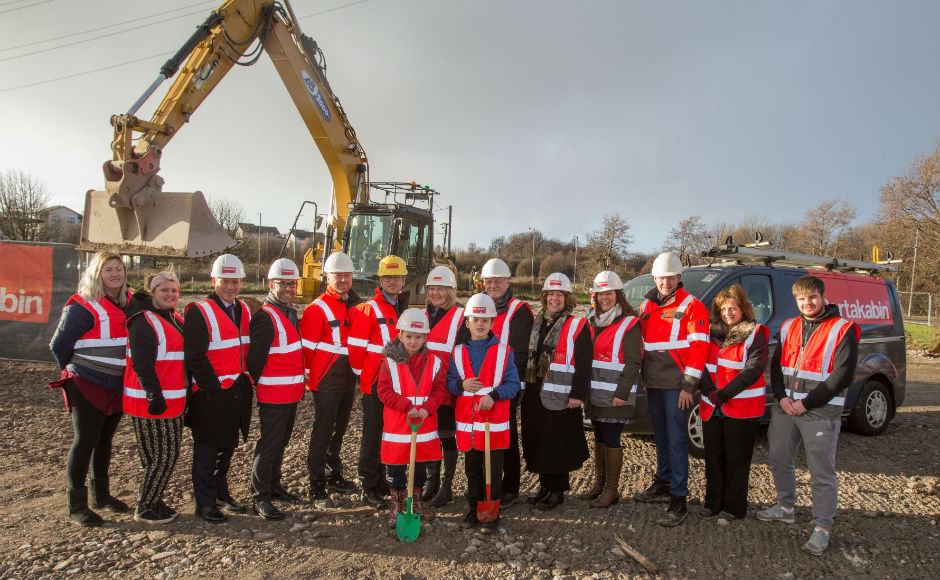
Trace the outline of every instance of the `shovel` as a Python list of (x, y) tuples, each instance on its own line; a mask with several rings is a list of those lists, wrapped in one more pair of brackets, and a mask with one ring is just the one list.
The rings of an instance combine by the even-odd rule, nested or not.
[(477, 520), (484, 523), (495, 521), (499, 515), (500, 499), (492, 500), (491, 481), (492, 477), (491, 470), (490, 427), (489, 414), (487, 414), (485, 425), (484, 437), (485, 457), (485, 474), (486, 500), (478, 502), (477, 507)]
[(416, 540), (420, 532), (420, 514), (413, 513), (413, 494), (414, 474), (416, 455), (417, 431), (423, 421), (417, 423), (413, 423), (409, 420), (412, 431), (410, 445), (410, 454), (409, 458), (406, 509), (405, 512), (397, 514), (396, 529), (397, 535), (400, 541), (409, 543)]

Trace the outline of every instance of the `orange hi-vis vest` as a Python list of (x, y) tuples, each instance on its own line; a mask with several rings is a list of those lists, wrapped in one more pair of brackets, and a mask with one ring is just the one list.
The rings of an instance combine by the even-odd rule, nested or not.
[[(157, 354), (155, 362), (155, 371), (167, 408), (161, 415), (151, 415), (148, 411), (148, 402), (144, 391), (132, 366), (132, 353), (129, 346), (126, 351), (126, 368), (124, 377), (123, 410), (130, 415), (139, 418), (174, 418), (180, 416), (185, 408), (187, 387), (184, 367), (183, 338), (181, 331), (168, 321), (150, 311), (145, 311), (143, 315), (152, 328), (157, 338)], [(182, 327), (183, 319), (174, 311), (172, 315)]]
[[(208, 327), (210, 339), (206, 355), (223, 389), (229, 389), (241, 373), (246, 372), (245, 360), (250, 342), (249, 329), (250, 311), (246, 303), (238, 299), (242, 309), (240, 327), (236, 327), (229, 315), (213, 300), (203, 300), (187, 305), (187, 312), (192, 308), (199, 308)], [(198, 391), (198, 385), (193, 384), (193, 392)]]
[[(345, 366), (349, 364), (349, 353), (347, 343), (351, 324), (349, 318), (349, 308), (339, 300), (337, 295), (329, 289), (306, 307), (300, 323), (301, 329), (301, 341), (304, 359), (304, 369), (307, 374), (306, 389), (314, 391), (318, 390), (319, 383), (326, 378), (331, 369), (337, 364)], [(316, 331), (320, 334), (313, 335)]]
[(454, 305), (448, 312), (431, 330), (428, 335), (426, 344), (428, 351), (441, 360), (442, 364), (449, 364), (449, 360), (456, 342), (456, 336), (464, 317), (464, 308)]
[[(758, 333), (763, 334), (766, 343), (769, 338), (769, 330), (765, 326), (758, 324), (746, 340), (740, 343), (722, 348), (712, 342), (710, 356), (706, 367), (716, 388), (721, 390), (738, 375), (745, 367), (749, 351)], [(762, 417), (765, 411), (766, 389), (765, 377), (762, 371), (758, 380), (722, 405), (721, 410), (727, 417), (742, 419)], [(703, 421), (708, 421), (714, 410), (714, 406), (706, 397), (702, 397), (700, 404), (700, 416)]]
[[(420, 407), (426, 403), (431, 393), (434, 379), (443, 366), (439, 358), (435, 356), (428, 356), (419, 381), (417, 385), (406, 363), (399, 363), (387, 357), (385, 362), (388, 366), (393, 388), (398, 395), (408, 398), (414, 406)], [(381, 454), (381, 462), (388, 465), (405, 465), (409, 463), (412, 428), (405, 414), (385, 406), (383, 413), (383, 420)], [(437, 461), (443, 459), (437, 428), (437, 415), (429, 415), (417, 429), (416, 450), (416, 461)]]
[[(633, 316), (627, 316), (615, 324), (611, 324), (599, 332), (595, 338), (593, 348), (592, 376), (590, 388), (590, 403), (595, 406), (602, 407), (612, 407), (620, 377), (625, 365), (622, 352), (622, 344), (625, 333), (636, 325), (640, 319)], [(637, 385), (632, 385), (632, 392), (637, 393)]]
[(510, 338), (510, 327), (513, 316), (522, 308), (528, 310), (531, 314), (531, 310), (528, 304), (516, 298), (512, 298), (507, 305), (507, 309), (505, 312), (498, 314), (494, 320), (492, 331), (497, 337), (502, 345), (508, 345)]
[(457, 371), (462, 381), (468, 378), (478, 378), (484, 387), (475, 393), (464, 391), (456, 398), (455, 414), (457, 431), (456, 436), (458, 450), (466, 452), (471, 449), (485, 450), (485, 423), (488, 418), (490, 425), (490, 450), (509, 448), (509, 421), (510, 401), (495, 401), (493, 406), (489, 411), (481, 412), (477, 409), (479, 398), (490, 393), (502, 384), (508, 358), (509, 347), (502, 344), (496, 344), (489, 347), (478, 374), (473, 372), (467, 347), (458, 344), (453, 351), (453, 360)]
[(643, 338), (643, 379), (646, 386), (671, 388), (681, 386), (684, 374), (699, 380), (710, 352), (709, 321), (708, 311), (700, 301), (680, 287), (664, 304), (659, 305), (648, 299), (643, 302), (640, 311), (640, 321)]
[(553, 358), (550, 364), (542, 385), (540, 400), (545, 408), (551, 410), (560, 410), (567, 409), (568, 401), (574, 377), (574, 344), (577, 336), (584, 329), (586, 321), (583, 317), (569, 316), (563, 325)]
[(384, 299), (379, 288), (375, 297), (358, 306), (360, 316), (364, 317), (367, 323), (355, 322), (349, 336), (350, 360), (354, 373), (359, 375), (361, 391), (365, 394), (370, 394), (374, 392), (379, 370), (384, 359), (382, 352), (384, 348), (397, 334), (396, 326), (398, 317), (395, 308)]
[[(802, 344), (802, 317), (796, 317), (785, 321), (781, 327), (781, 365), (786, 395), (795, 401), (803, 399), (821, 383), (828, 379), (832, 372), (835, 349), (848, 331), (854, 332), (855, 340), (859, 340), (860, 330), (857, 325), (841, 317), (833, 317), (822, 322), (809, 339), (804, 348)], [(835, 418), (840, 417), (845, 403), (845, 389), (839, 395), (832, 398), (819, 412)]]
[[(125, 373), (127, 340), (126, 317), (122, 309), (107, 298), (89, 301), (76, 294), (69, 299), (65, 306), (76, 303), (82, 306), (94, 316), (94, 326), (75, 342), (72, 363), (87, 367), (107, 375), (120, 376)], [(128, 300), (132, 296), (128, 291)]]
[(268, 353), (268, 357), (256, 386), (256, 396), (259, 403), (295, 403), (302, 399), (304, 387), (304, 363), (299, 332), (278, 308), (265, 304), (261, 308), (270, 315), (276, 331)]

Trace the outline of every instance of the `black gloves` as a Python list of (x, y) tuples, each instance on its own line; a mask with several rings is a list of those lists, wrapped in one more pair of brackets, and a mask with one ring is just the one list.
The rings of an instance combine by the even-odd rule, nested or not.
[(148, 407), (148, 414), (156, 416), (163, 414), (167, 409), (167, 405), (164, 397), (162, 393), (147, 393)]
[(713, 389), (706, 394), (706, 396), (711, 403), (716, 407), (721, 407), (724, 402), (719, 395), (717, 389)]

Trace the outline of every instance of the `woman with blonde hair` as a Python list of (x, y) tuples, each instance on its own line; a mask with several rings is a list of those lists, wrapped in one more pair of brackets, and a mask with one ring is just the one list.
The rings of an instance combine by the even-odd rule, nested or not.
[(736, 284), (721, 291), (713, 300), (711, 310), (711, 352), (701, 384), (702, 396), (700, 404), (705, 451), (706, 494), (699, 514), (704, 517), (720, 515), (727, 520), (742, 518), (746, 516), (749, 473), (758, 422), (765, 412), (765, 385), (764, 370), (767, 364), (769, 330), (764, 326), (756, 323), (752, 307), (742, 286)]
[(122, 256), (116, 253), (103, 251), (95, 254), (81, 278), (77, 293), (70, 298), (63, 309), (59, 324), (50, 343), (52, 354), (62, 370), (62, 379), (49, 385), (63, 389), (66, 407), (72, 414), (74, 437), (67, 461), (67, 480), (68, 518), (81, 526), (99, 526), (103, 519), (89, 507), (86, 479), (91, 466), (91, 507), (122, 513), (129, 509), (125, 503), (109, 494), (109, 469), (113, 437), (122, 416), (122, 395), (126, 356), (127, 335), (125, 311), (130, 295), (126, 282), (126, 271)]

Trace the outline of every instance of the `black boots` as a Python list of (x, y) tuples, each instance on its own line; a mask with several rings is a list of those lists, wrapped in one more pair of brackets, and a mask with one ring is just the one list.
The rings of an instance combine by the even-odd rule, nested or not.
[(68, 516), (71, 521), (85, 527), (98, 526), (102, 525), (103, 519), (88, 507), (88, 488), (83, 487), (79, 488), (70, 488), (67, 490), (68, 512)]
[(663, 514), (657, 522), (661, 525), (667, 527), (673, 527), (682, 523), (688, 514), (685, 496), (680, 496), (670, 495), (670, 502), (668, 510)]
[(442, 461), (435, 461), (430, 463), (427, 470), (427, 478), (422, 495), (421, 499), (428, 502), (436, 496), (440, 488), (441, 478), (441, 467)]
[(443, 450), (443, 460), (441, 466), (439, 490), (429, 502), (433, 507), (440, 507), (449, 503), (453, 500), (452, 487), (456, 469), (458, 455), (458, 451), (454, 450)]
[(646, 502), (664, 502), (669, 501), (670, 497), (669, 488), (669, 483), (654, 476), (654, 481), (645, 491), (636, 493), (633, 497), (635, 501)]
[(89, 487), (91, 498), (91, 506), (98, 509), (102, 509), (116, 513), (123, 513), (129, 511), (129, 506), (122, 501), (110, 495), (109, 484), (109, 477), (93, 478), (89, 481)]

